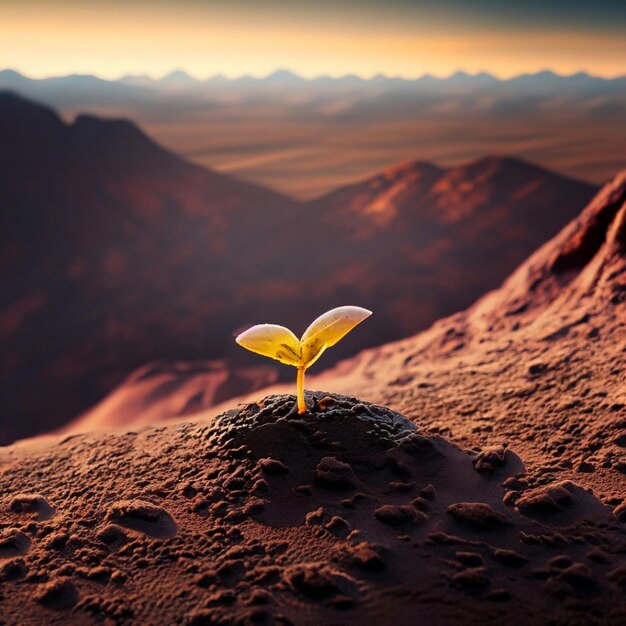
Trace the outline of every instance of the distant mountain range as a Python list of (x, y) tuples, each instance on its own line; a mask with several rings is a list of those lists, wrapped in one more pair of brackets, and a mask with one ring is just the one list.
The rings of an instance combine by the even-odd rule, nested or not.
[(245, 74), (238, 77), (227, 77), (222, 74), (217, 74), (201, 79), (192, 76), (182, 69), (176, 69), (158, 78), (145, 74), (128, 74), (114, 80), (104, 79), (92, 74), (74, 74), (36, 79), (30, 78), (14, 69), (5, 69), (0, 71), (0, 77), (4, 81), (19, 80), (43, 82), (91, 80), (109, 83), (139, 84), (143, 85), (162, 83), (208, 83), (225, 82), (240, 83), (244, 82), (287, 83), (322, 83), (326, 82), (343, 83), (401, 83), (412, 84), (440, 82), (484, 82), (497, 83), (543, 82), (557, 80), (567, 83), (592, 83), (617, 82), (626, 80), (626, 74), (609, 78), (596, 76), (583, 71), (567, 75), (557, 73), (548, 69), (532, 73), (525, 73), (506, 79), (499, 78), (487, 72), (470, 73), (463, 71), (457, 71), (447, 76), (438, 77), (428, 73), (416, 78), (409, 78), (398, 76), (390, 76), (380, 73), (368, 78), (352, 74), (338, 76), (322, 75), (312, 78), (305, 78), (288, 69), (279, 69), (264, 76), (256, 76)]
[[(16, 70), (0, 70), (0, 89), (14, 90), (27, 97), (38, 98), (58, 108), (144, 107), (149, 111), (155, 108), (154, 96), (163, 99), (162, 105), (193, 107), (223, 104), (237, 105), (232, 98), (238, 94), (249, 105), (267, 103), (268, 99), (281, 98), (294, 91), (305, 97), (289, 103), (297, 110), (332, 116), (358, 113), (375, 116), (380, 114), (386, 100), (393, 106), (410, 106), (418, 103), (429, 108), (439, 97), (462, 96), (473, 101), (475, 96), (482, 96), (482, 101), (471, 103), (490, 113), (505, 113), (507, 101), (513, 109), (515, 101), (557, 96), (574, 99), (601, 98), (593, 106), (602, 110), (606, 108), (604, 97), (623, 96), (626, 89), (626, 76), (611, 78), (596, 77), (583, 72), (565, 76), (547, 70), (533, 74), (524, 74), (508, 79), (499, 79), (487, 73), (470, 74), (460, 71), (442, 79), (428, 74), (416, 79), (377, 75), (368, 79), (353, 75), (337, 77), (323, 76), (307, 80), (288, 70), (279, 70), (264, 77), (244, 76), (232, 79), (219, 74), (200, 81), (179, 69), (157, 79), (144, 75), (127, 75), (115, 80), (106, 80), (93, 75), (72, 75), (35, 79), (27, 77)], [(335, 110), (328, 103), (347, 98), (344, 105)]]
[(508, 154), (593, 182), (602, 183), (625, 165), (623, 146), (626, 142), (626, 76), (609, 79), (579, 73), (563, 77), (549, 70), (502, 80), (485, 73), (471, 75), (461, 71), (443, 79), (428, 75), (413, 80), (379, 75), (366, 80), (354, 75), (305, 79), (285, 69), (261, 78), (246, 76), (232, 79), (220, 75), (199, 81), (179, 69), (159, 79), (143, 76), (128, 76), (109, 81), (88, 74), (32, 79), (12, 70), (0, 71), (0, 87), (55, 107), (67, 121), (86, 111), (99, 116), (132, 118), (160, 142), (195, 163), (271, 187), (300, 199), (310, 199), (367, 177), (394, 163), (413, 159), (432, 160), (448, 167), (489, 154)]
[[(227, 387), (213, 386), (208, 403), (259, 386), (248, 368), (259, 366), (258, 359), (237, 348), (232, 335), (247, 324), (270, 321), (302, 329), (312, 316), (334, 305), (353, 303), (372, 308), (375, 314), (367, 326), (337, 347), (325, 365), (361, 347), (383, 343), (418, 331), (436, 319), (464, 307), (499, 282), (538, 245), (579, 212), (596, 188), (516, 159), (491, 157), (450, 169), (416, 161), (392, 168), (374, 177), (308, 203), (299, 203), (285, 196), (187, 162), (155, 143), (133, 123), (82, 115), (69, 125), (50, 109), (5, 91), (0, 96), (0, 272), (3, 287), (0, 311), (2, 441), (57, 427), (93, 404), (134, 369), (154, 360), (224, 359), (243, 374), (222, 378)], [(271, 381), (271, 371), (261, 375)]]

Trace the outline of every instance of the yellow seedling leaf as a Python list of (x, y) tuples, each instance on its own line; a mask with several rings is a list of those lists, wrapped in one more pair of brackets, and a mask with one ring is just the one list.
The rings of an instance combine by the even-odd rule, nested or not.
[(300, 342), (293, 332), (282, 326), (271, 324), (262, 324), (253, 326), (236, 337), (236, 343), (251, 351), (277, 360), (283, 363), (297, 367), (301, 364), (301, 353)]
[(307, 329), (300, 340), (302, 357), (302, 364), (305, 369), (311, 366), (319, 358), (326, 348), (333, 346), (357, 325), (373, 313), (369, 310), (355, 306), (343, 306), (331, 310), (318, 317)]
[(299, 340), (293, 332), (283, 326), (267, 324), (253, 326), (236, 337), (236, 342), (250, 351), (266, 356), (297, 368), (297, 404), (299, 413), (305, 413), (307, 409), (304, 396), (304, 378), (306, 369), (314, 363), (327, 348), (334, 345), (357, 325), (372, 314), (369, 310), (354, 306), (343, 306), (331, 310), (318, 317), (308, 328)]

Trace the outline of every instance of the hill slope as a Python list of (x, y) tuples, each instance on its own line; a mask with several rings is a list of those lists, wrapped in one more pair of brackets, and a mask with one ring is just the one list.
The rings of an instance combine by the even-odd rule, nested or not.
[(393, 407), (411, 418), (429, 415), (428, 427), (466, 445), (493, 445), (512, 442), (530, 465), (562, 477), (575, 477), (615, 506), (626, 496), (626, 205), (626, 171), (608, 184), (579, 216), (521, 265), (499, 290), (491, 292), (466, 311), (440, 321), (419, 335), (362, 353), (311, 381), (310, 386), (349, 393)]

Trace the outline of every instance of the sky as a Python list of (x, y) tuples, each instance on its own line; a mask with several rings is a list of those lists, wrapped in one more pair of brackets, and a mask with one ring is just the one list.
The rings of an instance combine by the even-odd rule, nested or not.
[(32, 77), (85, 73), (113, 79), (126, 74), (148, 74), (157, 78), (179, 68), (200, 79), (220, 73), (232, 77), (248, 74), (261, 76), (286, 67), (305, 77), (353, 74), (367, 77), (380, 73), (411, 78), (428, 73), (444, 77), (460, 69), (471, 72), (488, 71), (502, 78), (548, 68), (564, 75), (581, 71), (608, 77), (626, 74), (626, 1), (620, 0), (247, 0), (62, 0), (0, 0), (0, 68), (14, 68)]

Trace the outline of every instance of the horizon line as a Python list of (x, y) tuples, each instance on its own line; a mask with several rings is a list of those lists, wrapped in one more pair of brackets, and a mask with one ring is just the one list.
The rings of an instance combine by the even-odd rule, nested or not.
[(539, 70), (525, 72), (504, 76), (485, 70), (471, 72), (461, 69), (457, 69), (447, 74), (439, 74), (427, 72), (412, 77), (399, 74), (393, 75), (383, 72), (377, 72), (370, 75), (364, 75), (356, 73), (338, 74), (318, 74), (307, 77), (289, 68), (279, 67), (267, 73), (246, 73), (235, 75), (228, 75), (222, 72), (213, 73), (202, 77), (181, 68), (174, 68), (158, 76), (147, 72), (141, 73), (135, 73), (129, 72), (118, 75), (114, 78), (108, 78), (96, 73), (71, 72), (63, 74), (51, 74), (35, 76), (13, 67), (7, 67), (0, 70), (0, 73), (12, 72), (26, 79), (33, 80), (57, 79), (75, 77), (89, 77), (108, 82), (117, 82), (131, 78), (145, 79), (155, 82), (159, 82), (178, 75), (184, 80), (188, 80), (199, 83), (219, 79), (230, 81), (247, 80), (263, 81), (281, 74), (304, 82), (311, 82), (323, 79), (340, 80), (349, 78), (367, 82), (377, 79), (394, 80), (413, 82), (430, 78), (436, 80), (449, 80), (456, 77), (476, 78), (481, 77), (490, 78), (500, 82), (505, 82), (519, 78), (549, 74), (557, 78), (571, 78), (582, 76), (603, 80), (617, 80), (626, 78), (626, 73), (609, 76), (605, 75), (595, 74), (583, 69), (570, 73), (560, 73), (547, 67)]

